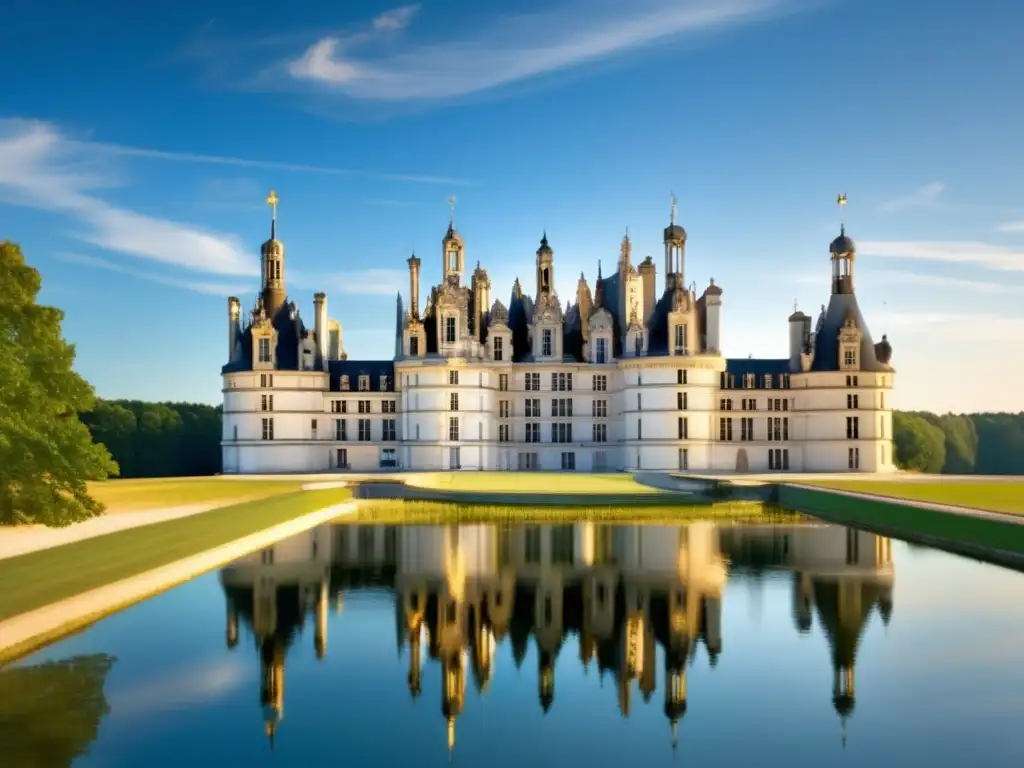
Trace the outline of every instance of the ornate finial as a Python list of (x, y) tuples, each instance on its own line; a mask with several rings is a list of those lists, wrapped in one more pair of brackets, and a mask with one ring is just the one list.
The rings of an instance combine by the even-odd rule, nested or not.
[(447, 198), (446, 199), (449, 204), (450, 208), (450, 228), (454, 230), (454, 216), (455, 204), (457, 200), (456, 196), (452, 195)]
[(598, 265), (598, 280), (600, 280), (602, 276), (602, 272), (601, 261), (599, 258)]
[(675, 225), (677, 204), (677, 199), (673, 192), (670, 196), (670, 225)]
[(841, 234), (845, 236), (845, 224), (843, 220), (842, 213), (847, 202), (847, 195), (844, 193), (840, 193), (837, 197), (836, 201), (838, 206), (839, 206), (841, 218)]
[(275, 191), (271, 190), (268, 195), (265, 202), (272, 207), (272, 216), (271, 239), (275, 239), (276, 233), (276, 211), (279, 200)]

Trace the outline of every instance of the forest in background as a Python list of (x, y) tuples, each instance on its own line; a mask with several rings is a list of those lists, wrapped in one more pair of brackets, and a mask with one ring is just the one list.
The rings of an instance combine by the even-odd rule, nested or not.
[[(98, 400), (93, 410), (80, 415), (96, 442), (104, 444), (119, 465), (121, 477), (161, 477), (217, 474), (221, 471), (221, 407), (191, 403), (153, 403), (130, 400)], [(893, 412), (894, 455), (897, 465), (905, 469), (929, 473), (960, 474), (1024, 474), (1024, 414), (990, 413), (963, 415), (922, 412)]]

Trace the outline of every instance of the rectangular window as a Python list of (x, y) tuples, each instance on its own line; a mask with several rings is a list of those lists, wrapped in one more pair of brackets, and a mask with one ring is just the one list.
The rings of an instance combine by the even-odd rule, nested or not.
[(508, 374), (499, 374), (499, 391), (508, 391)]
[(844, 351), (844, 364), (847, 366), (856, 366), (856, 350), (851, 347), (847, 347)]
[(859, 447), (852, 447), (848, 449), (848, 468), (851, 470), (855, 470), (859, 469)]
[(315, 440), (317, 439), (318, 425), (316, 419), (311, 419), (311, 439)]
[(572, 417), (572, 398), (556, 398), (551, 401), (551, 417)]
[(637, 393), (637, 410), (640, 411), (642, 410), (642, 395), (641, 393)]
[(608, 348), (607, 339), (602, 337), (595, 340), (595, 363), (602, 364), (608, 362)]
[(414, 357), (419, 355), (419, 340), (418, 335), (412, 335), (409, 342), (410, 356)]
[(602, 443), (607, 442), (607, 424), (592, 424), (592, 441), (596, 443)]
[(500, 424), (499, 427), (499, 442), (510, 442), (510, 425), (506, 424)]
[(720, 400), (720, 411), (732, 411), (732, 398), (724, 398)]
[(607, 400), (594, 400), (592, 403), (592, 417), (602, 418), (607, 417)]
[(338, 470), (348, 468), (348, 464), (347, 449), (343, 448), (339, 448), (336, 452), (336, 462)]
[(789, 423), (788, 418), (782, 418), (782, 440), (789, 441), (789, 431), (788, 427)]
[(449, 468), (455, 470), (461, 469), (460, 447), (450, 447), (449, 452)]
[(561, 457), (561, 470), (575, 470), (575, 452), (562, 452)]
[(342, 419), (335, 419), (335, 439), (338, 441), (347, 441), (347, 421)]
[(732, 418), (724, 418), (720, 418), (720, 440), (725, 441), (733, 441), (733, 422)]
[(846, 387), (858, 387), (858, 375), (846, 375)]
[(572, 423), (551, 423), (551, 443), (565, 443), (572, 442)]
[(741, 441), (749, 441), (753, 440), (753, 419), (749, 417), (740, 417), (741, 435), (740, 437)]
[(553, 353), (553, 335), (551, 329), (542, 329), (542, 356), (551, 356)]
[(682, 385), (687, 385), (687, 373), (688, 373), (686, 369), (677, 369), (677, 384)]
[(859, 417), (847, 417), (846, 422), (847, 425), (846, 430), (846, 435), (847, 439), (859, 439)]
[(530, 443), (540, 443), (540, 423), (525, 423), (525, 442)]
[(259, 353), (258, 351), (259, 363), (268, 363), (272, 362), (270, 345), (271, 339), (269, 338), (263, 337), (258, 340)]
[(273, 411), (273, 395), (262, 394), (261, 399), (261, 411)]
[(885, 394), (884, 392), (880, 394), (880, 407), (883, 411), (885, 408)]
[(688, 470), (688, 449), (683, 448), (678, 450), (678, 464), (679, 470)]
[(450, 393), (450, 404), (449, 409), (452, 411), (459, 411), (459, 397), (458, 393)]
[(342, 375), (340, 381), (340, 389), (343, 391), (350, 391), (350, 381), (348, 375)]
[(371, 401), (367, 400), (358, 400), (357, 403), (358, 409), (358, 413), (363, 414), (368, 414), (372, 411), (370, 409)]
[(274, 440), (274, 422), (273, 418), (262, 418), (262, 440)]
[(856, 394), (847, 394), (847, 409), (859, 409), (859, 396)]
[(382, 402), (382, 413), (397, 413), (397, 401), (393, 400), (386, 400)]
[(382, 421), (382, 441), (396, 441), (396, 419), (386, 419)]
[(680, 355), (686, 354), (686, 325), (676, 325), (674, 333), (675, 335), (675, 354)]
[(684, 439), (688, 439), (688, 419), (685, 417), (678, 417), (678, 439), (682, 440)]
[(540, 400), (536, 398), (531, 399), (526, 399), (524, 402), (525, 412), (525, 416), (529, 418), (531, 417), (538, 418), (540, 417)]
[(540, 391), (540, 374), (535, 372), (533, 373), (526, 373), (524, 377), (525, 391)]
[(496, 361), (503, 361), (503, 338), (500, 336), (495, 336), (493, 340), (493, 359)]
[(457, 339), (456, 318), (452, 316), (445, 317), (445, 342), (449, 344), (455, 343)]
[(358, 387), (359, 391), (364, 392), (370, 391), (370, 379), (368, 375), (360, 375), (358, 378)]
[(371, 441), (371, 421), (368, 419), (358, 419), (358, 441)]
[(677, 392), (677, 410), (688, 410), (688, 392)]
[(510, 418), (510, 401), (506, 400), (500, 400), (499, 403), (499, 418)]
[(450, 386), (459, 386), (459, 371), (448, 371), (448, 382)]
[(771, 390), (773, 382), (773, 378), (771, 374), (765, 374), (764, 379), (764, 387)]
[(260, 374), (260, 387), (265, 388), (269, 387), (273, 388), (273, 374)]
[(637, 421), (637, 439), (640, 440), (642, 439), (642, 420), (638, 418)]
[(457, 441), (460, 439), (459, 434), (460, 436), (459, 417), (449, 417), (449, 433), (448, 437), (449, 441)]
[(607, 375), (593, 375), (593, 391), (607, 391)]

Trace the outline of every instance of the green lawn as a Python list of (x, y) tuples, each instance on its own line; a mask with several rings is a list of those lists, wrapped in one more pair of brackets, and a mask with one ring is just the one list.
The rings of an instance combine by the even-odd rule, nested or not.
[(0, 560), (0, 620), (8, 618), (128, 577), (168, 564), (350, 498), (351, 494), (347, 487), (292, 493), (223, 507), (191, 516), (117, 532), (19, 556)]
[(980, 481), (975, 482), (907, 481), (860, 481), (856, 480), (806, 481), (800, 480), (803, 484), (912, 500), (949, 504), (1019, 515), (1024, 515), (1024, 481)]
[(574, 494), (595, 495), (662, 494), (660, 490), (636, 483), (628, 474), (586, 474), (571, 472), (557, 473), (479, 472), (412, 474), (405, 479), (408, 485), (445, 491), (466, 492), (536, 494)]
[(109, 512), (128, 512), (159, 508), (218, 502), (225, 503), (260, 498), (299, 490), (302, 483), (295, 481), (267, 480), (244, 480), (213, 477), (187, 477), (183, 478), (118, 479), (88, 483), (89, 494), (104, 504)]

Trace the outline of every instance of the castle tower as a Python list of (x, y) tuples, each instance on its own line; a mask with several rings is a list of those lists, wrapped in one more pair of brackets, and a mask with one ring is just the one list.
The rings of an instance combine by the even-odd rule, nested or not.
[(643, 324), (646, 329), (649, 325), (650, 319), (654, 311), (656, 304), (656, 267), (652, 258), (648, 255), (639, 266), (639, 272), (642, 282), (643, 304), (644, 309)]
[(670, 225), (664, 229), (665, 263), (666, 285), (666, 291), (676, 288), (683, 289), (685, 285), (684, 275), (685, 259), (685, 247), (687, 236), (685, 229), (680, 225), (676, 223), (676, 198), (672, 194), (670, 212)]
[(275, 192), (271, 191), (267, 198), (266, 203), (271, 206), (272, 212), (271, 232), (270, 237), (261, 247), (261, 266), (262, 280), (261, 295), (267, 317), (273, 318), (286, 300), (285, 279), (284, 248), (283, 243), (276, 238), (276, 214), (278, 198)]
[(485, 335), (487, 314), (491, 304), (490, 295), (491, 283), (487, 272), (478, 261), (472, 277), (472, 285), (474, 308), (473, 312), (474, 320), (474, 334), (477, 341), (483, 343)]
[[(830, 257), (832, 265), (832, 294), (854, 294), (854, 276), (853, 272), (856, 247), (854, 241), (845, 234), (845, 224), (841, 222), (840, 235), (830, 243)], [(841, 209), (845, 206), (847, 199), (845, 194), (840, 194), (836, 200)]]
[(554, 254), (548, 242), (545, 231), (541, 240), (536, 256), (537, 278), (537, 288), (536, 295), (538, 302), (542, 294), (554, 294)]
[(409, 297), (409, 316), (414, 320), (418, 320), (420, 316), (419, 288), (421, 260), (413, 253), (407, 261), (409, 269), (410, 286)]
[(593, 302), (591, 292), (583, 273), (581, 272), (577, 287), (576, 303), (578, 307), (582, 333), (585, 347), (589, 336), (589, 319), (591, 312)]
[(442, 241), (443, 269), (443, 281), (458, 285), (465, 268), (464, 240), (454, 227), (454, 213), (455, 197), (453, 196), (448, 199), (451, 209), (449, 227)]
[(235, 359), (236, 351), (240, 330), (240, 315), (241, 307), (240, 300), (233, 296), (228, 298), (228, 341), (229, 351), (227, 360), (232, 363)]
[(314, 323), (317, 352), (317, 359), (314, 363), (316, 370), (327, 370), (326, 363), (329, 357), (327, 294), (319, 292), (314, 294)]

